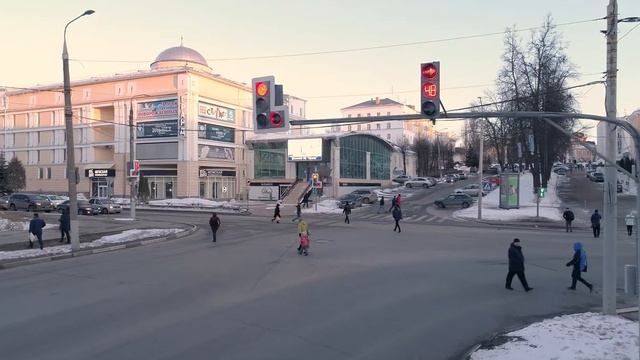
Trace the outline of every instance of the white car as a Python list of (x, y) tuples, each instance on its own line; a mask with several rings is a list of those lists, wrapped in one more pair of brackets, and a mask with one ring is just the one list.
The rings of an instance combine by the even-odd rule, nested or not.
[(430, 187), (432, 183), (428, 178), (424, 177), (415, 177), (417, 178), (412, 178), (412, 179), (405, 182), (405, 186), (408, 188), (417, 187), (429, 188)]
[(46, 198), (57, 208), (57, 206), (61, 204), (65, 201), (69, 199), (58, 195), (42, 195)]
[[(454, 193), (463, 193), (471, 196), (476, 197), (478, 196), (480, 192), (479, 188), (480, 188), (479, 184), (470, 184), (466, 186), (465, 187), (454, 190)], [(487, 191), (482, 191), (482, 196), (483, 196), (487, 195)]]

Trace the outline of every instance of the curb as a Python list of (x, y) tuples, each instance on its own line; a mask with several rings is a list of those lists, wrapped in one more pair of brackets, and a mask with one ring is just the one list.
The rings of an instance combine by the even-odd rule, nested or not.
[(107, 252), (159, 243), (182, 238), (191, 235), (197, 231), (198, 227), (195, 225), (188, 225), (191, 227), (178, 233), (162, 237), (150, 238), (142, 240), (137, 240), (125, 243), (94, 248), (70, 253), (48, 256), (40, 256), (12, 261), (0, 262), (0, 270), (8, 269), (22, 266), (72, 258), (77, 257)]
[[(174, 211), (178, 213), (182, 212), (189, 213), (208, 213), (215, 212), (219, 214), (230, 215), (234, 215), (243, 216), (252, 215), (251, 211), (241, 212), (229, 212), (217, 210), (212, 208), (213, 209), (182, 208), (178, 207), (170, 208), (142, 208), (136, 207), (136, 211), (145, 212), (169, 212)], [(128, 206), (127, 208), (122, 208), (129, 210)]]

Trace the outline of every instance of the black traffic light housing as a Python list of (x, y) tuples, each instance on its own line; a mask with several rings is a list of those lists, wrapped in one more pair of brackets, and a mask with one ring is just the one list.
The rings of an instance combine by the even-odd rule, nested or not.
[(281, 85), (276, 85), (274, 76), (266, 76), (252, 79), (252, 87), (254, 106), (253, 110), (255, 132), (259, 133), (270, 132), (283, 132), (289, 130), (289, 116), (288, 109), (283, 103), (283, 89)]
[(440, 115), (440, 68), (439, 61), (433, 61), (435, 62), (422, 63), (420, 67), (420, 78), (421, 86), (420, 90), (421, 98), (421, 114), (432, 120), (435, 125), (435, 119)]

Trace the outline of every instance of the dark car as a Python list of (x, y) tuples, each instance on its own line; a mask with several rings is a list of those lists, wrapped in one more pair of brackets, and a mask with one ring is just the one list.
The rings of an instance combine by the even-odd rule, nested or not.
[(362, 205), (362, 197), (358, 195), (354, 194), (347, 194), (340, 198), (339, 203), (339, 208), (343, 208), (345, 207), (347, 203), (351, 206), (351, 208), (361, 207)]
[[(91, 215), (97, 215), (101, 213), (101, 206), (92, 204), (85, 200), (78, 200), (77, 202), (78, 210), (78, 214)], [(70, 201), (66, 199), (62, 204), (58, 205), (57, 210), (60, 213), (62, 213), (69, 208)]]
[(434, 203), (437, 207), (444, 208), (448, 206), (461, 206), (462, 208), (466, 208), (473, 204), (473, 200), (471, 196), (467, 194), (461, 193), (453, 193), (442, 199), (434, 201)]
[(457, 181), (457, 178), (453, 175), (449, 174), (451, 175), (446, 175), (445, 178), (445, 182), (449, 183), (453, 183)]
[(603, 173), (598, 172), (594, 172), (591, 177), (591, 180), (595, 182), (604, 182), (604, 177)]
[(40, 195), (19, 193), (15, 193), (10, 195), (8, 200), (9, 204), (9, 209), (16, 211), (16, 210), (37, 211), (42, 211), (49, 212), (55, 209), (49, 200), (44, 197)]
[(90, 205), (91, 204), (98, 205), (100, 208), (100, 213), (105, 214), (117, 213), (117, 214), (121, 213), (121, 205), (114, 203), (112, 200), (108, 199), (97, 198), (93, 198), (89, 200)]

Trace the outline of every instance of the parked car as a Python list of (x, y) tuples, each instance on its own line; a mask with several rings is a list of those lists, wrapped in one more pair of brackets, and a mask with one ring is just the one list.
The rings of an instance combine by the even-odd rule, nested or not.
[(405, 186), (408, 188), (417, 187), (429, 188), (430, 187), (432, 183), (428, 178), (422, 177), (417, 177), (412, 179), (405, 182)]
[(598, 172), (594, 172), (591, 177), (591, 180), (595, 182), (604, 182), (604, 177), (603, 173)]
[(66, 200), (68, 200), (69, 199), (58, 195), (42, 195), (50, 201), (55, 208)]
[(103, 214), (110, 214), (115, 213), (120, 214), (121, 212), (121, 205), (115, 203), (111, 200), (109, 199), (93, 198), (89, 200), (90, 205), (91, 204), (100, 206), (100, 213)]
[(9, 207), (11, 210), (42, 211), (49, 212), (55, 209), (55, 208), (48, 199), (40, 195), (19, 193), (15, 193), (9, 196)]
[[(480, 185), (478, 184), (470, 184), (466, 186), (455, 190), (454, 193), (462, 193), (467, 194), (473, 197), (477, 197), (479, 195), (480, 191)], [(482, 196), (483, 196), (487, 195), (487, 191), (482, 191)]]
[(591, 180), (592, 180), (593, 173), (595, 173), (595, 171), (593, 170), (587, 170), (586, 173), (586, 177)]
[(438, 182), (435, 178), (431, 177), (426, 177), (427, 180), (430, 184), (430, 186), (435, 186), (439, 183)]
[(358, 195), (350, 193), (341, 197), (338, 204), (339, 208), (343, 208), (345, 207), (347, 203), (351, 206), (351, 208), (361, 207), (362, 205), (362, 197)]
[(468, 179), (468, 176), (464, 173), (458, 173), (459, 179), (460, 180), (464, 180)]
[[(101, 213), (101, 209), (99, 205), (92, 204), (85, 200), (78, 200), (77, 202), (78, 210), (78, 214), (91, 215), (97, 215)], [(57, 210), (60, 214), (70, 207), (69, 206), (70, 200), (65, 200), (62, 204), (58, 205)]]
[(411, 179), (411, 177), (406, 175), (400, 175), (392, 179), (392, 181), (402, 184), (403, 184), (407, 181)]
[(446, 175), (445, 178), (445, 182), (450, 183), (455, 183), (453, 182), (457, 181), (456, 177), (453, 175)]
[(462, 208), (466, 208), (473, 204), (473, 200), (471, 196), (467, 194), (457, 193), (453, 193), (442, 199), (436, 200), (434, 203), (435, 206), (442, 208), (449, 206), (461, 206)]
[(557, 167), (559, 168), (556, 168), (552, 171), (554, 172), (558, 175), (565, 175), (567, 174), (567, 170), (566, 169), (562, 167)]
[(7, 196), (4, 196), (0, 197), (0, 209), (4, 210), (8, 210), (9, 208), (9, 197)]

